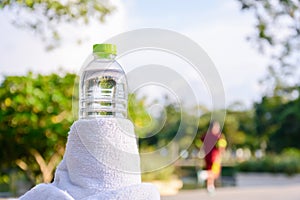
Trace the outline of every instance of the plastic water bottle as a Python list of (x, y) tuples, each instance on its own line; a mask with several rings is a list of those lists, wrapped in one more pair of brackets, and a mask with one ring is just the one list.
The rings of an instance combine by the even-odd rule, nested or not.
[(94, 44), (93, 47), (93, 55), (94, 59), (83, 69), (80, 75), (79, 104), (79, 118), (84, 119), (102, 117), (108, 117), (127, 118), (127, 100), (128, 96), (127, 87), (127, 80), (124, 72), (120, 64), (115, 60), (116, 54), (116, 46), (112, 44)]

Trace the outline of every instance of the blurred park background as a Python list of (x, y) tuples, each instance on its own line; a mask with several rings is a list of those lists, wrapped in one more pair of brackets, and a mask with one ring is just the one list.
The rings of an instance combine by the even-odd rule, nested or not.
[[(76, 118), (72, 110), (72, 102), (77, 74), (93, 43), (98, 43), (118, 33), (128, 30), (147, 27), (165, 28), (177, 31), (188, 36), (202, 46), (215, 63), (223, 81), (226, 97), (226, 107), (219, 110), (227, 112), (223, 128), (228, 144), (223, 160), (222, 176), (218, 183), (219, 186), (235, 186), (238, 174), (257, 172), (293, 176), (300, 173), (300, 87), (299, 82), (300, 44), (300, 2), (296, 0), (231, 0), (227, 1), (215, 0), (207, 2), (195, 1), (183, 2), (170, 0), (162, 2), (158, 0), (151, 2), (132, 0), (121, 1), (57, 0), (0, 0), (1, 46), (0, 77), (0, 196), (17, 196), (25, 192), (37, 183), (51, 182), (56, 167), (63, 157), (69, 129)], [(170, 142), (176, 134), (180, 123), (185, 123), (186, 133), (190, 132), (188, 123), (199, 120), (195, 138), (184, 137), (177, 142), (178, 146), (174, 147), (181, 156), (175, 163), (157, 171), (143, 174), (143, 180), (160, 184), (173, 182), (162, 190), (172, 187), (179, 189), (194, 189), (202, 187), (197, 183), (197, 171), (203, 167), (203, 156), (199, 150), (202, 144), (199, 138), (206, 132), (211, 119), (212, 108), (204, 102), (189, 107), (201, 109), (201, 116), (192, 115), (188, 110), (182, 110), (166, 95), (158, 99), (156, 94), (149, 93), (145, 95), (131, 94), (129, 100), (129, 117), (135, 125), (136, 133), (140, 138), (139, 143), (140, 152), (148, 152), (163, 146)], [(147, 109), (159, 101), (164, 108), (153, 116)], [(180, 148), (188, 140), (193, 140), (191, 146), (187, 149)], [(164, 121), (163, 127), (159, 127), (159, 121)], [(158, 134), (152, 132), (159, 129)], [(160, 155), (165, 153), (163, 148)]]

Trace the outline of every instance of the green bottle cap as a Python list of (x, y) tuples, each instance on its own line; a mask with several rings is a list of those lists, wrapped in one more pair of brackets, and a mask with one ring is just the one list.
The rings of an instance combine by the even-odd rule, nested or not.
[(115, 55), (117, 54), (116, 45), (112, 44), (94, 44), (93, 47), (93, 53), (98, 54), (111, 54)]

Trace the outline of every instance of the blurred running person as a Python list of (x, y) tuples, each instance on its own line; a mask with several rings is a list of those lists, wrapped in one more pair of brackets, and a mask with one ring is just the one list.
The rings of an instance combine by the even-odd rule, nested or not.
[(210, 194), (211, 193), (215, 192), (215, 180), (218, 179), (221, 173), (221, 157), (223, 152), (224, 152), (227, 145), (227, 142), (224, 135), (222, 134), (219, 123), (215, 121), (213, 121), (210, 125), (209, 129), (206, 134), (203, 135), (201, 139), (203, 141), (205, 157), (204, 156), (205, 162), (205, 167), (206, 171), (201, 171), (199, 177), (207, 180), (206, 184), (207, 190)]

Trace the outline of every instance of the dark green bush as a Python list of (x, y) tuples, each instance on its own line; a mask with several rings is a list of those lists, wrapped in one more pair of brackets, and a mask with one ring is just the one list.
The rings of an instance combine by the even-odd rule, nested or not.
[(238, 167), (239, 171), (246, 172), (262, 172), (281, 173), (285, 173), (289, 175), (294, 175), (292, 174), (300, 173), (300, 150), (296, 149), (291, 149), (291, 148), (283, 151), (281, 154), (277, 155), (272, 154), (268, 154), (264, 157), (260, 159), (251, 159), (248, 161), (243, 162), (238, 165)]

